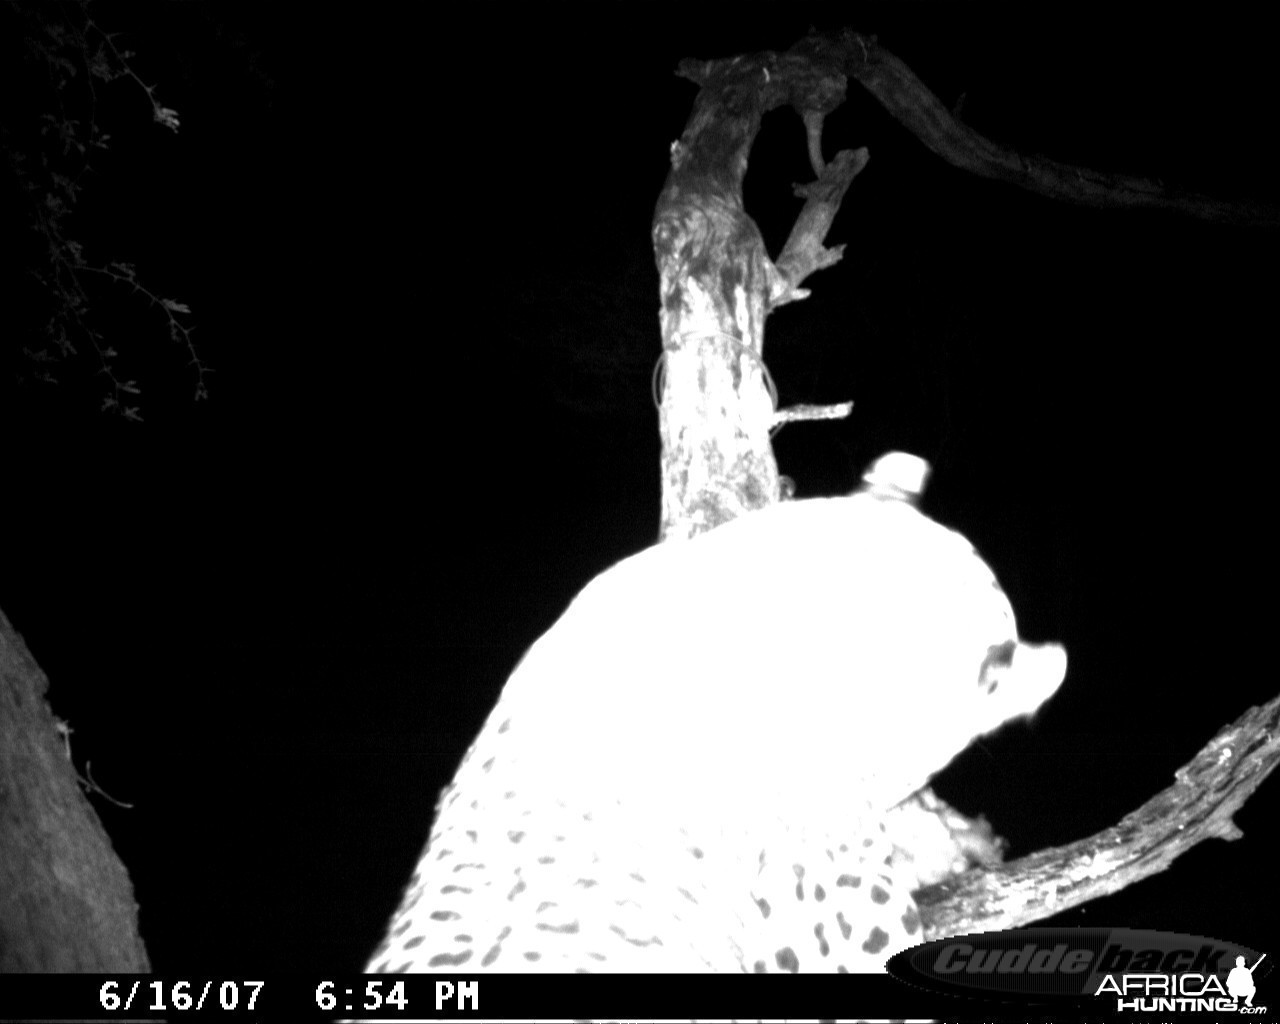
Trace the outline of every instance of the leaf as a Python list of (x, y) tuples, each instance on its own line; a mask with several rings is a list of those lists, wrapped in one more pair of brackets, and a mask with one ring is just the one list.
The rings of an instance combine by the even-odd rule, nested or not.
[(176, 132), (179, 128), (179, 116), (177, 111), (171, 108), (157, 105), (154, 111), (154, 120)]

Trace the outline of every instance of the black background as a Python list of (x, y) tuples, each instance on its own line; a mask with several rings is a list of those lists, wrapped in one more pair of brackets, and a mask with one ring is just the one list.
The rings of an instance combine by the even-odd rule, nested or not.
[[(1, 604), (52, 680), (51, 703), (71, 727), (75, 762), (129, 809), (95, 803), (136, 884), (144, 936), (157, 971), (361, 970), (426, 840), (433, 804), (521, 653), (592, 575), (656, 536), (659, 452), (649, 378), (660, 347), (649, 218), (696, 89), (672, 73), (679, 59), (788, 48), (812, 22), (875, 34), (973, 127), (1000, 143), (1102, 170), (1141, 174), (1224, 198), (1274, 199), (1274, 75), (1265, 32), (1227, 14), (1178, 23), (1085, 12), (1053, 17), (999, 8), (858, 5), (807, 9), (621, 6), (533, 14), (475, 5), (429, 20), (424, 6), (318, 9), (96, 3), (93, 17), (124, 36), (141, 74), (183, 118), (177, 136), (150, 122), (145, 100), (125, 81), (99, 90), (114, 146), (97, 161), (78, 223), (102, 259), (130, 259), (161, 293), (191, 304), (202, 356), (216, 369), (209, 403), (192, 404), (185, 355), (131, 299), (104, 296), (98, 306), (144, 396), (142, 426), (98, 415), (92, 385), (5, 392)], [(925, 510), (973, 539), (1011, 595), (1024, 636), (1067, 644), (1069, 678), (1039, 719), (972, 748), (939, 781), (939, 792), (968, 812), (986, 812), (1017, 855), (1096, 832), (1152, 796), (1225, 723), (1275, 693), (1275, 676), (1257, 663), (1270, 638), (1271, 504), (1264, 496), (1270, 433), (1274, 232), (1204, 225), (1174, 214), (1081, 210), (968, 176), (932, 156), (856, 87), (828, 125), (826, 151), (867, 144), (872, 161), (849, 194), (829, 242), (849, 244), (843, 263), (806, 281), (814, 295), (769, 319), (765, 356), (784, 403), (856, 400), (849, 421), (786, 427), (775, 445), (801, 497), (850, 491), (868, 460), (898, 446), (935, 464)], [(1274, 780), (1238, 816), (1245, 840), (1204, 844), (1164, 874), (1054, 922), (1164, 928), (1272, 947), (1268, 827), (1278, 806)], [(801, 124), (785, 110), (769, 115), (751, 157), (745, 200), (775, 255), (798, 208), (789, 184), (809, 178)]]

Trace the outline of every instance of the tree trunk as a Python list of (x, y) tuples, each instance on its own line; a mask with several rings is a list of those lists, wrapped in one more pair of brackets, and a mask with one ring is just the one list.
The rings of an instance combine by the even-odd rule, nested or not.
[(151, 970), (140, 935), (132, 884), (95, 811), (86, 798), (45, 696), (49, 681), (5, 616), (0, 610), (0, 972), (44, 972), (139, 973)]

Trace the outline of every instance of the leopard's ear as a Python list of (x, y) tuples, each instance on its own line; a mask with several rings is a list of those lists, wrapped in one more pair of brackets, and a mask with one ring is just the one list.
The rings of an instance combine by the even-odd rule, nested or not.
[(903, 501), (916, 506), (923, 491), (931, 470), (929, 463), (921, 457), (894, 450), (880, 457), (863, 473), (862, 482), (856, 493), (883, 500)]

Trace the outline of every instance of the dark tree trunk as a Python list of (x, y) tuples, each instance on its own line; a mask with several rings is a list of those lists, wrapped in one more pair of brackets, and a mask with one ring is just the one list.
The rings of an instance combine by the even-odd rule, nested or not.
[(138, 930), (138, 915), (131, 880), (83, 791), (45, 696), (48, 680), (9, 621), (0, 610), (0, 972), (149, 972), (149, 960)]

